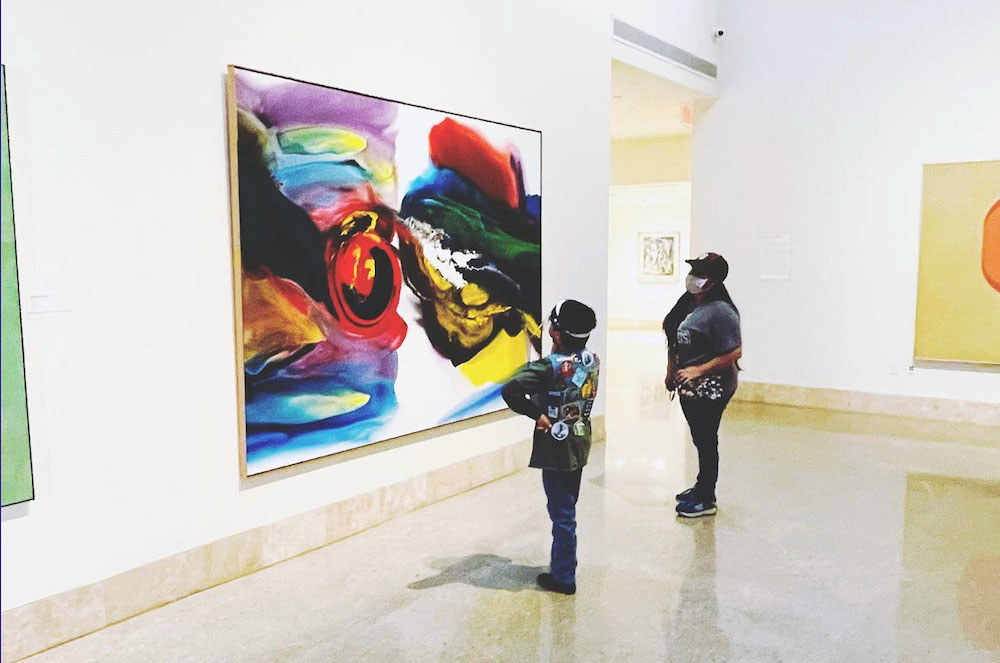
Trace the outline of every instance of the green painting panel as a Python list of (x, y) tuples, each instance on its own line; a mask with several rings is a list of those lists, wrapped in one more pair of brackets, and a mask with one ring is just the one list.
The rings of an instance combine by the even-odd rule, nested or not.
[(29, 501), (34, 497), (29, 438), (19, 293), (15, 243), (14, 220), (8, 139), (5, 70), (0, 70), (0, 92), (2, 99), (2, 209), (2, 271), (0, 271), (2, 328), (0, 328), (2, 349), (2, 440), (2, 506)]

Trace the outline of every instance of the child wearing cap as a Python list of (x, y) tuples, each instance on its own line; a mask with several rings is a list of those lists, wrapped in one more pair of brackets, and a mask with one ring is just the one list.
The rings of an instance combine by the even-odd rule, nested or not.
[(591, 445), (591, 411), (597, 394), (600, 360), (585, 346), (596, 323), (596, 314), (591, 308), (575, 300), (563, 300), (554, 307), (549, 318), (553, 352), (549, 355), (522, 367), (503, 390), (503, 398), (511, 409), (534, 420), (535, 428), (530, 467), (541, 469), (548, 510), (552, 523), (551, 572), (540, 574), (536, 580), (543, 589), (573, 595), (576, 590), (576, 507), (583, 468), (587, 462)]

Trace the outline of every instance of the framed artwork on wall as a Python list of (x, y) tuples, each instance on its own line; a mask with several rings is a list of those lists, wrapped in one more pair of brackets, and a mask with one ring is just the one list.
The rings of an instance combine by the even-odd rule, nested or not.
[(919, 361), (1000, 365), (1000, 344), (997, 331), (1000, 327), (1000, 160), (994, 161), (930, 164), (924, 166), (914, 356)]
[(242, 471), (248, 476), (506, 408), (499, 391), (506, 380), (541, 348), (541, 132), (233, 66), (229, 67), (227, 86)]
[(680, 237), (678, 232), (640, 232), (638, 244), (639, 280), (645, 282), (677, 282), (679, 270)]
[(0, 276), (2, 287), (2, 384), (2, 480), (2, 506), (34, 500), (34, 491), (23, 350), (21, 313), (8, 133), (5, 68), (0, 67), (0, 94), (2, 98), (2, 135), (0, 139), (2, 143), (2, 272)]

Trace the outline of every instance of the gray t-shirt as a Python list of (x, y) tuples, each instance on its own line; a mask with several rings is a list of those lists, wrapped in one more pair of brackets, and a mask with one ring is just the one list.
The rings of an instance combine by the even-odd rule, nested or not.
[[(723, 301), (714, 301), (698, 305), (681, 323), (677, 332), (676, 358), (678, 369), (703, 364), (718, 356), (728, 353), (741, 346), (741, 335), (739, 314), (731, 305)], [(737, 369), (733, 365), (721, 374), (724, 380), (726, 393), (734, 393), (737, 385)]]

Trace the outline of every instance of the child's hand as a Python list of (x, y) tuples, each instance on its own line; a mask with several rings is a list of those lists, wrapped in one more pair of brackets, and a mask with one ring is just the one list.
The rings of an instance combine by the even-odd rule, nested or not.
[(552, 428), (552, 423), (547, 416), (543, 414), (536, 421), (536, 430), (547, 432)]

